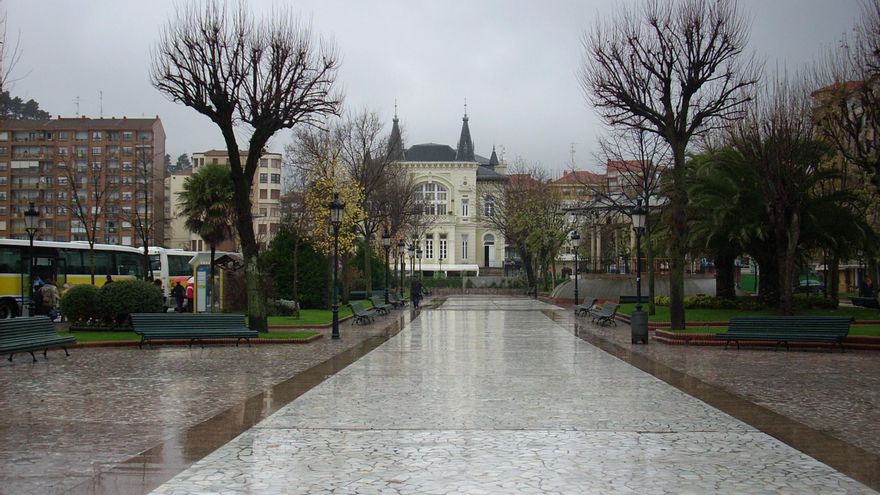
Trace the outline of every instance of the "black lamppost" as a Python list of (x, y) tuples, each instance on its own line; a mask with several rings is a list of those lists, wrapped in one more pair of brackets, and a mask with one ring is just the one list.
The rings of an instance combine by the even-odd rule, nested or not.
[(400, 259), (400, 265), (399, 276), (400, 280), (399, 287), (399, 294), (402, 300), (403, 299), (404, 293), (404, 281), (405, 265), (406, 245), (405, 240), (401, 239), (398, 242), (398, 252)]
[(381, 240), (382, 247), (384, 248), (385, 254), (385, 280), (384, 284), (385, 288), (385, 304), (389, 304), (389, 295), (388, 297), (389, 286), (388, 282), (389, 276), (389, 254), (391, 242), (391, 236), (387, 228), (385, 228), (382, 235)]
[[(33, 271), (34, 261), (34, 253), (33, 244), (36, 233), (39, 229), (38, 225), (40, 213), (35, 208), (35, 203), (30, 201), (28, 210), (24, 211), (25, 229), (29, 238), (29, 246), (28, 257), (29, 255), (28, 271), (30, 290), (31, 295), (29, 303), (27, 307), (28, 311), (26, 316), (30, 316), (30, 310), (34, 303)], [(23, 310), (25, 308), (24, 303), (24, 297), (22, 297)]]
[(422, 247), (417, 247), (416, 251), (416, 255), (418, 260), (419, 276), (419, 280), (423, 279), (422, 278), (422, 256), (423, 252), (421, 248)]
[(333, 274), (333, 294), (332, 317), (332, 339), (340, 339), (339, 328), (339, 299), (337, 279), (338, 273), (338, 240), (339, 232), (342, 221), (342, 217), (345, 206), (339, 199), (338, 194), (334, 192), (334, 197), (332, 202), (328, 206), (330, 210), (330, 223), (333, 229), (334, 243)]
[(577, 231), (572, 231), (570, 237), (571, 243), (574, 249), (574, 275), (575, 279), (574, 296), (575, 304), (579, 304), (578, 277), (578, 253), (580, 237)]
[(642, 309), (641, 298), (641, 263), (640, 265), (641, 251), (640, 240), (646, 224), (647, 214), (647, 210), (642, 207), (641, 199), (639, 199), (631, 213), (633, 228), (636, 234), (636, 266), (637, 270), (636, 279), (636, 304), (635, 309), (631, 318), (631, 339), (632, 343), (648, 343), (647, 315)]
[(414, 278), (415, 258), (416, 247), (415, 247), (415, 242), (411, 243), (408, 248), (408, 253), (410, 260), (410, 278), (411, 282)]

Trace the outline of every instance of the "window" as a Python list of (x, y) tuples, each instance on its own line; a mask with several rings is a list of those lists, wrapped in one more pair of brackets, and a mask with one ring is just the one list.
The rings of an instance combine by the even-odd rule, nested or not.
[(96, 161), (92, 162), (92, 169), (95, 170), (100, 170), (101, 168), (101, 162), (99, 161)]
[(122, 147), (122, 155), (125, 156), (132, 156), (133, 154), (133, 148), (129, 146), (124, 146), (126, 147)]
[(124, 171), (131, 171), (132, 169), (132, 162), (128, 161), (124, 161), (123, 163), (123, 167), (122, 167)]
[(59, 176), (58, 179), (58, 185), (67, 185), (68, 183), (68, 178), (65, 176)]
[(112, 141), (116, 141), (119, 139), (119, 135), (118, 131), (108, 131), (108, 140)]
[[(58, 191), (57, 194), (58, 199), (61, 200), (67, 200), (68, 198), (68, 192), (66, 191)], [(61, 177), (60, 179), (59, 177), (59, 183), (60, 181)]]
[(267, 225), (265, 224), (259, 224), (258, 227), (258, 234), (261, 235), (265, 235), (267, 232)]
[(267, 215), (267, 208), (260, 208), (259, 211), (259, 215), (262, 217), (266, 217)]
[(0, 201), (5, 201), (7, 198), (7, 193), (4, 191), (0, 191)]
[(131, 201), (132, 197), (132, 193), (127, 191), (122, 193), (122, 200), (127, 201)]
[(484, 202), (484, 215), (488, 217), (494, 216), (495, 208), (495, 204), (494, 197), (490, 195), (486, 195)]
[(424, 243), (425, 247), (424, 252), (424, 257), (431, 260), (434, 256), (434, 251), (433, 234), (426, 235)]
[(267, 191), (266, 189), (260, 189), (259, 194), (259, 198), (262, 199), (266, 199), (268, 198)]
[(101, 140), (102, 138), (102, 132), (100, 131), (93, 131), (92, 134), (92, 139), (95, 140)]
[(469, 199), (465, 198), (461, 200), (461, 216), (466, 218), (469, 214)]
[(271, 174), (271, 183), (276, 184), (280, 184), (281, 182), (281, 174)]
[(58, 136), (59, 140), (68, 140), (69, 138), (69, 133), (66, 131), (59, 131)]
[(265, 184), (268, 183), (268, 174), (266, 173), (260, 173), (259, 177), (259, 181), (261, 184)]
[(6, 162), (0, 162), (0, 171), (6, 171), (8, 168), (8, 163)]
[(260, 161), (260, 167), (263, 168), (267, 168), (268, 166), (268, 159), (264, 158), (261, 158)]
[(415, 203), (422, 205), (422, 213), (428, 215), (445, 215), (447, 212), (447, 203), (448, 191), (443, 185), (432, 182), (428, 182), (422, 184), (417, 187), (415, 195)]
[(468, 244), (469, 238), (467, 234), (462, 234), (461, 241), (461, 256), (463, 260), (468, 260), (469, 256)]
[(101, 155), (102, 153), (102, 148), (100, 147), (92, 147), (92, 155)]
[(122, 136), (123, 134), (123, 140), (132, 140), (134, 135), (132, 131), (123, 131)]
[(88, 138), (88, 132), (86, 131), (76, 131), (75, 134), (75, 140), (80, 141), (86, 141)]
[(7, 183), (7, 177), (3, 176), (0, 176), (0, 185), (6, 185)]
[(448, 247), (447, 240), (447, 234), (440, 234), (439, 245), (439, 259), (448, 259), (447, 245)]
[(280, 199), (280, 191), (281, 190), (275, 189), (271, 191), (271, 199)]

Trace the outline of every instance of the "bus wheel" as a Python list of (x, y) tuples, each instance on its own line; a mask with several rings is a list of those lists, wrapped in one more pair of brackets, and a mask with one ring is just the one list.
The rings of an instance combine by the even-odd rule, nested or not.
[(9, 301), (0, 301), (0, 319), (6, 319), (13, 318), (17, 313), (16, 309), (15, 304)]

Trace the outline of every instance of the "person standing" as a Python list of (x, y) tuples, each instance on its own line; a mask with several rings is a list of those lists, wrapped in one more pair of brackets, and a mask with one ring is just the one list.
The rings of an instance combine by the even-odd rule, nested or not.
[(194, 286), (191, 278), (187, 283), (186, 290), (187, 307), (186, 310), (188, 312), (194, 312)]
[(869, 276), (865, 276), (862, 281), (859, 287), (859, 293), (860, 297), (873, 298), (876, 290), (872, 278)]
[(104, 285), (107, 285), (113, 283), (113, 280), (111, 275), (109, 274), (107, 274), (105, 280)]
[(419, 279), (413, 277), (411, 284), (411, 291), (410, 297), (412, 301), (414, 308), (418, 308), (422, 297), (422, 285)]
[(40, 293), (42, 305), (42, 312), (50, 317), (54, 321), (58, 315), (57, 309), (59, 301), (59, 294), (53, 280), (49, 278), (40, 290)]
[(183, 286), (180, 283), (180, 281), (177, 281), (175, 286), (172, 288), (171, 295), (174, 300), (176, 304), (175, 311), (179, 312), (183, 312), (185, 293)]

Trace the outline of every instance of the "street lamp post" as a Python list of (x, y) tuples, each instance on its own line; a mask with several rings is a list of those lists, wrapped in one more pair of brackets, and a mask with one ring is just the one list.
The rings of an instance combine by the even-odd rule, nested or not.
[(399, 283), (399, 294), (402, 300), (404, 296), (404, 283), (405, 263), (406, 245), (404, 240), (400, 239), (398, 242), (398, 253), (400, 258)]
[(580, 237), (576, 230), (572, 232), (570, 237), (571, 243), (574, 249), (574, 275), (575, 279), (574, 296), (575, 303), (573, 304), (578, 304), (579, 299), (578, 280), (578, 253)]
[(339, 232), (342, 221), (342, 217), (345, 206), (339, 199), (338, 194), (334, 192), (334, 197), (332, 202), (328, 206), (330, 210), (330, 223), (333, 229), (334, 243), (333, 274), (333, 292), (332, 315), (332, 339), (340, 339), (339, 328), (339, 297), (337, 280), (338, 274), (338, 240)]
[(30, 310), (33, 305), (35, 295), (33, 285), (34, 248), (34, 238), (39, 228), (38, 224), (40, 215), (39, 211), (35, 209), (35, 203), (30, 201), (28, 210), (24, 211), (25, 229), (29, 238), (29, 249), (28, 254), (29, 258), (28, 269), (28, 273), (31, 297), (27, 306), (24, 305), (24, 294), (22, 294), (22, 306), (23, 316), (30, 316)]
[(391, 242), (391, 237), (389, 232), (387, 228), (383, 230), (381, 242), (385, 252), (385, 279), (384, 283), (385, 293), (385, 304), (389, 304), (389, 294), (388, 296), (389, 286), (388, 282), (389, 276), (389, 254)]
[(645, 228), (647, 216), (647, 210), (642, 207), (640, 198), (631, 213), (633, 228), (636, 234), (636, 298), (636, 306), (631, 318), (631, 342), (648, 344), (648, 338), (647, 315), (642, 309), (641, 298), (641, 266), (640, 262), (641, 254), (641, 248), (640, 244), (641, 236)]
[(410, 281), (414, 280), (415, 258), (415, 253), (416, 251), (415, 244), (414, 242), (408, 246), (408, 253), (410, 260)]
[(422, 271), (422, 256), (423, 252), (421, 248), (422, 247), (417, 247), (416, 251), (416, 255), (418, 260), (419, 276), (419, 281), (420, 279), (421, 281), (423, 272)]

